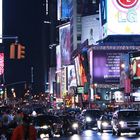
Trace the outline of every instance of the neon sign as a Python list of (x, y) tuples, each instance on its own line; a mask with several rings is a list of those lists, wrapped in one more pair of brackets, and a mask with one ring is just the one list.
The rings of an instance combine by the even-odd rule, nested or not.
[(118, 4), (124, 8), (131, 8), (135, 6), (137, 4), (138, 0), (117, 0)]

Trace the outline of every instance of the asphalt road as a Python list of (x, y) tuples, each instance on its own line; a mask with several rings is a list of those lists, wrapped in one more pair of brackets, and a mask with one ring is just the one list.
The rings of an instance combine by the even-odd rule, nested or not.
[(111, 131), (109, 131), (102, 133), (98, 132), (94, 130), (87, 130), (83, 132), (81, 132), (83, 133), (79, 135), (75, 134), (69, 137), (55, 137), (50, 139), (48, 138), (42, 139), (45, 140), (140, 140), (140, 135), (138, 136), (135, 135), (135, 133), (125, 133), (121, 134), (121, 136), (120, 137), (116, 136), (113, 136)]

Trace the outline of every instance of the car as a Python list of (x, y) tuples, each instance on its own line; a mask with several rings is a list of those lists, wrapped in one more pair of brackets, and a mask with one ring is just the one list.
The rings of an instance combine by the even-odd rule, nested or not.
[(41, 115), (43, 114), (35, 116), (29, 116), (31, 117), (31, 121), (33, 125), (34, 125), (36, 130), (37, 130), (37, 138), (40, 138), (53, 137), (53, 130), (52, 125), (53, 123), (51, 118), (53, 117), (49, 115)]
[(52, 115), (51, 117), (52, 123), (53, 135), (60, 135), (60, 136), (64, 135), (63, 127), (63, 123), (60, 117), (56, 115)]
[(132, 109), (121, 109), (116, 111), (115, 111), (112, 118), (112, 127), (113, 135), (117, 134), (119, 136), (122, 134), (120, 133), (135, 132), (137, 136), (138, 134), (139, 136), (140, 128), (140, 111), (139, 111)]
[(92, 127), (97, 127), (97, 120), (101, 117), (102, 113), (102, 111), (98, 109), (85, 109), (87, 110), (83, 110), (81, 114), (82, 123), (83, 127), (83, 129), (94, 128)]
[(105, 115), (101, 115), (101, 116), (97, 122), (97, 128), (99, 132), (103, 132), (105, 130), (112, 130), (111, 119), (112, 121), (112, 115), (110, 114), (103, 114)]

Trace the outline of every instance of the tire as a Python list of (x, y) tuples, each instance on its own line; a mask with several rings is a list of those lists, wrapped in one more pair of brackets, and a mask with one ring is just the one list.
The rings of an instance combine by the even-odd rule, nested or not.
[(117, 136), (120, 136), (121, 134), (121, 132), (119, 131), (117, 131)]
[(53, 138), (53, 131), (50, 131), (49, 136), (49, 138)]
[(115, 135), (116, 135), (116, 133), (114, 129), (112, 129), (112, 134)]
[(139, 136), (139, 132), (136, 132), (136, 135)]
[(101, 127), (100, 132), (103, 133), (103, 129)]
[(100, 130), (101, 129), (97, 128), (97, 131), (100, 132)]

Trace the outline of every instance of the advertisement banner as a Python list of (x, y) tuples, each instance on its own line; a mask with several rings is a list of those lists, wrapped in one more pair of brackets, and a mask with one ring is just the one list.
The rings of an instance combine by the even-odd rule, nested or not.
[[(3, 17), (2, 19), (3, 15), (3, 0), (0, 0), (0, 36), (1, 38), (3, 34), (2, 27), (3, 29)], [(2, 43), (2, 39), (0, 38), (0, 43)]]
[(71, 53), (70, 42), (70, 24), (69, 24), (67, 25), (66, 25), (62, 27), (59, 28), (59, 39), (61, 51), (61, 61), (62, 63), (60, 64), (65, 65), (69, 65), (70, 63), (71, 54), (70, 51)]
[(88, 43), (89, 45), (96, 44), (98, 43), (95, 43), (99, 40), (100, 26), (99, 18), (99, 14), (95, 14), (97, 15), (94, 15), (82, 17), (82, 36), (81, 43), (85, 43), (83, 42), (88, 39)]
[(129, 54), (122, 53), (120, 59), (120, 88), (124, 88), (126, 84), (124, 83), (127, 83), (126, 80), (127, 82), (130, 76), (130, 71), (129, 58)]
[(107, 6), (107, 22), (103, 27), (103, 36), (105, 37), (109, 35), (140, 35), (140, 27), (139, 29), (140, 21), (140, 0), (106, 0)]
[(4, 73), (4, 53), (0, 53), (0, 75), (3, 75)]
[(61, 87), (62, 97), (65, 97), (67, 93), (66, 84), (67, 86), (66, 79), (66, 67), (64, 67), (63, 69), (62, 67), (61, 74)]
[(67, 67), (67, 71), (68, 85), (68, 92), (69, 92), (71, 87), (77, 87), (77, 83), (76, 78), (75, 68), (74, 65), (70, 65)]
[(93, 54), (93, 78), (94, 82), (101, 83), (117, 83), (119, 82), (120, 74), (120, 52), (115, 51), (111, 51), (112, 50), (108, 51), (94, 51)]
[(57, 66), (56, 65), (58, 71), (59, 70), (61, 69), (61, 50), (60, 45), (57, 45), (56, 48), (56, 60), (57, 64), (56, 62)]

